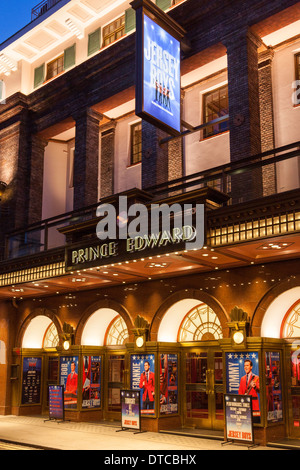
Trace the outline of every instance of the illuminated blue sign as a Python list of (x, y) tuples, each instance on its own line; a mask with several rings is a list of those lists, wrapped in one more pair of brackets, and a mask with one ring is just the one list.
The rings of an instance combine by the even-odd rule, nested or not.
[(143, 17), (143, 48), (141, 56), (141, 64), (143, 69), (139, 76), (142, 83), (142, 87), (139, 83), (140, 89), (140, 95), (137, 101), (137, 114), (155, 125), (172, 134), (179, 134), (181, 121), (180, 110), (180, 42), (176, 39), (164, 29), (144, 14)]

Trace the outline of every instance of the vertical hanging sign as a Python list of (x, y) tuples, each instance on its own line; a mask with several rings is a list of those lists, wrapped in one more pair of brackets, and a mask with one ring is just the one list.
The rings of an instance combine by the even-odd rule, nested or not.
[(152, 124), (170, 134), (175, 136), (180, 134), (181, 120), (181, 97), (180, 42), (185, 32), (180, 26), (150, 0), (136, 0), (131, 3), (136, 12), (136, 114)]

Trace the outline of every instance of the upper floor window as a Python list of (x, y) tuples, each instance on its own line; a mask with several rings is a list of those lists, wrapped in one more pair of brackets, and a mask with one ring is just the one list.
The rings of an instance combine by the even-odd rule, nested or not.
[(131, 165), (141, 162), (142, 158), (142, 124), (140, 121), (139, 123), (133, 124), (131, 127)]
[(51, 79), (63, 72), (74, 66), (76, 62), (76, 44), (73, 45), (64, 50), (62, 54), (58, 57), (51, 61), (46, 64), (44, 63), (34, 69), (34, 89), (41, 85), (46, 81)]
[(47, 69), (46, 80), (48, 80), (56, 76), (62, 72), (63, 72), (64, 68), (64, 55), (59, 56), (59, 57), (47, 64)]
[[(203, 124), (208, 123), (216, 119), (224, 116), (228, 114), (229, 110), (228, 103), (228, 86), (226, 85), (211, 91), (207, 93), (203, 96)], [(229, 124), (228, 120), (220, 123), (210, 125), (204, 128), (203, 135), (204, 138), (209, 137), (214, 135), (229, 130)]]
[(107, 46), (108, 45), (125, 35), (125, 14), (107, 25), (103, 28), (103, 47)]
[(300, 53), (299, 53), (295, 55), (295, 59), (296, 75), (296, 80), (300, 80)]

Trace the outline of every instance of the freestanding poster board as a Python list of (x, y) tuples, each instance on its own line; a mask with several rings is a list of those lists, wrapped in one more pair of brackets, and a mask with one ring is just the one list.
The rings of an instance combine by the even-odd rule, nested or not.
[(49, 420), (58, 420), (63, 421), (65, 420), (64, 409), (64, 386), (62, 385), (50, 385), (48, 389), (49, 391)]
[(142, 432), (141, 429), (141, 418), (140, 395), (140, 390), (121, 390), (121, 431), (130, 429), (138, 432)]
[(253, 420), (252, 417), (252, 396), (234, 395), (229, 395), (224, 395), (225, 411), (226, 437), (227, 441), (222, 444), (231, 443), (236, 443), (248, 445), (250, 447), (254, 446)]

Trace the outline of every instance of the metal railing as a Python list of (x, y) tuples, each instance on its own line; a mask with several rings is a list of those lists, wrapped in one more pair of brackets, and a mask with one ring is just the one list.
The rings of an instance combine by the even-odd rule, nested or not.
[(62, 0), (42, 0), (41, 2), (32, 8), (31, 13), (31, 21), (35, 20), (37, 18), (47, 12), (48, 10), (61, 1)]
[[(276, 194), (300, 187), (299, 178), (293, 186), (278, 190), (276, 173), (283, 163), (287, 161), (293, 174), (299, 171), (300, 141), (234, 162), (218, 166), (213, 168), (144, 189), (153, 195), (153, 201), (172, 195), (186, 192), (205, 187), (212, 187), (230, 196), (229, 204), (234, 205), (238, 203), (245, 202)], [(5, 258), (10, 259), (42, 252), (54, 248), (62, 247), (66, 244), (65, 236), (57, 229), (89, 220), (96, 217), (96, 210), (101, 201), (90, 206), (53, 217), (31, 225), (23, 229), (12, 232), (6, 236), (6, 243)]]

